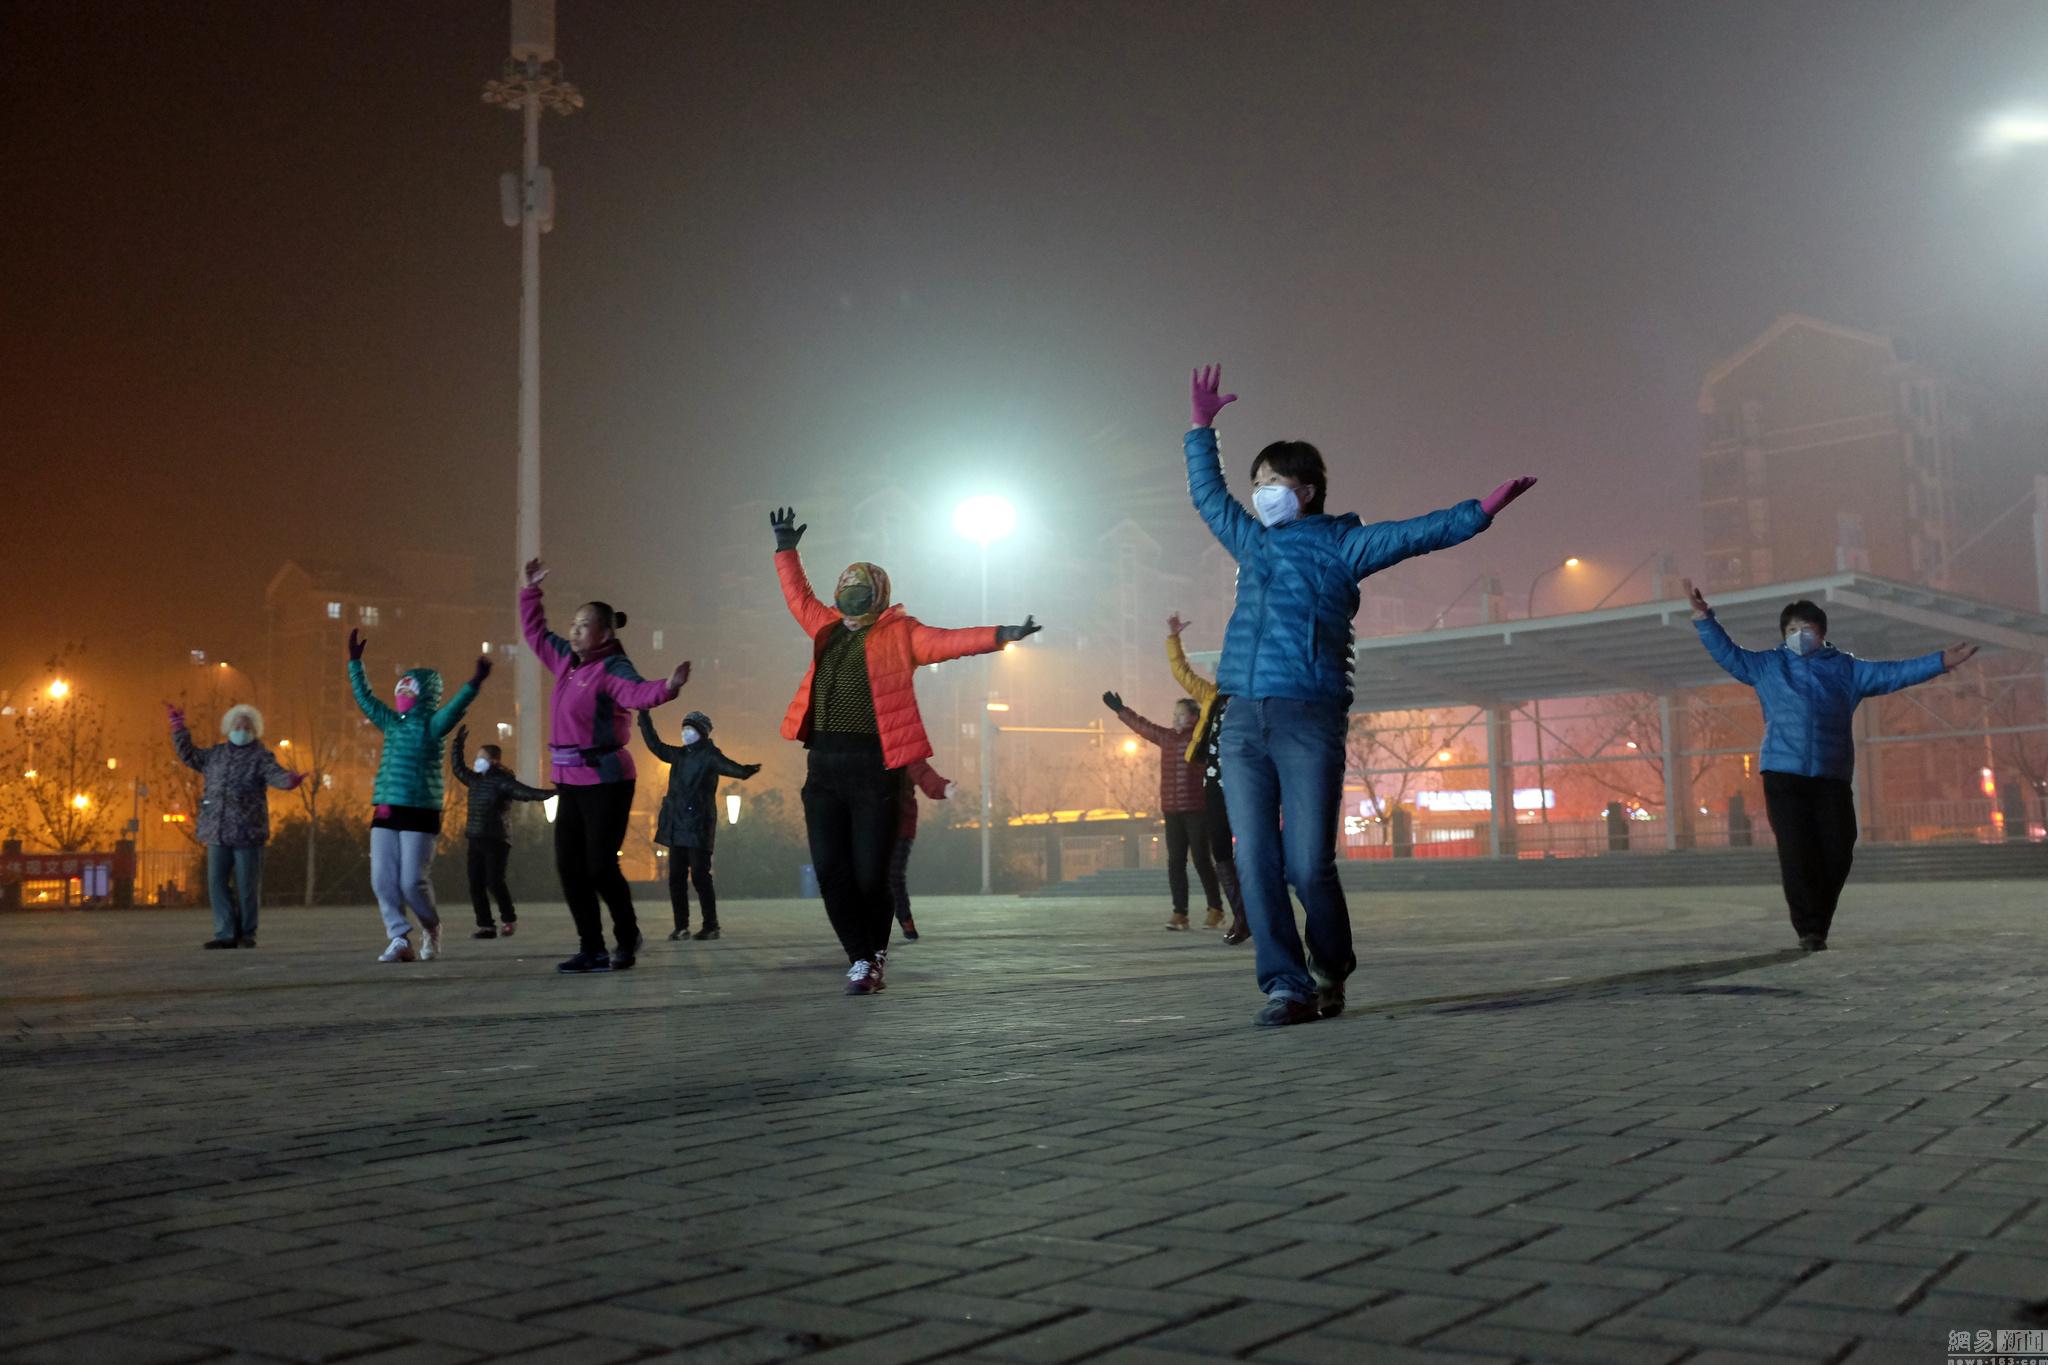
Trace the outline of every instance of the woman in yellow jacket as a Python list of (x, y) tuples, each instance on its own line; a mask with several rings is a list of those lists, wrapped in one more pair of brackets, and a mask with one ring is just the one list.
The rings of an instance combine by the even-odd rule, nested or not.
[(1186, 756), (1189, 763), (1201, 762), (1204, 775), (1205, 821), (1215, 873), (1224, 891), (1234, 917), (1223, 939), (1228, 945), (1244, 942), (1250, 935), (1234, 855), (1234, 840), (1221, 787), (1221, 771), (1218, 742), (1229, 697), (1220, 693), (1218, 685), (1195, 671), (1187, 659), (1180, 637), (1187, 623), (1176, 614), (1169, 617), (1166, 644), (1169, 667), (1176, 682), (1199, 706), (1198, 720)]

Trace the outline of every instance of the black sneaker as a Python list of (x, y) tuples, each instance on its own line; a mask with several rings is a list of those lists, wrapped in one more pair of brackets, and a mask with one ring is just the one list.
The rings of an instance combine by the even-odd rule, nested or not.
[(1255, 1024), (1264, 1027), (1278, 1027), (1312, 1022), (1322, 1017), (1314, 1004), (1283, 996), (1270, 997), (1267, 1004), (1255, 1017)]
[(1802, 950), (1809, 953), (1827, 950), (1827, 944), (1824, 937), (1817, 935), (1806, 935), (1799, 938), (1799, 945)]
[(210, 939), (203, 943), (202, 948), (206, 950), (213, 950), (234, 949), (239, 945), (236, 939)]
[(472, 939), (487, 940), (495, 940), (498, 936), (498, 929), (494, 926), (485, 926), (473, 931)]
[(623, 971), (633, 969), (637, 958), (633, 952), (624, 950), (612, 953), (610, 957), (610, 971)]
[(235, 946), (244, 949), (255, 949), (257, 946), (257, 939), (252, 935), (238, 940)]
[(691, 937), (696, 941), (718, 940), (721, 936), (719, 926), (715, 924), (707, 924), (698, 932)]
[(1320, 1017), (1329, 1018), (1341, 1015), (1345, 1007), (1345, 989), (1343, 983), (1332, 983), (1327, 985), (1318, 984), (1316, 992), (1316, 1007)]
[(687, 938), (689, 934), (687, 926), (675, 928), (668, 937), (668, 941), (673, 942)]
[(913, 919), (907, 917), (900, 922), (903, 939), (908, 942), (919, 942), (919, 935)]
[(608, 972), (613, 969), (610, 955), (604, 952), (592, 953), (580, 952), (571, 958), (557, 965), (558, 972), (575, 974), (579, 973)]

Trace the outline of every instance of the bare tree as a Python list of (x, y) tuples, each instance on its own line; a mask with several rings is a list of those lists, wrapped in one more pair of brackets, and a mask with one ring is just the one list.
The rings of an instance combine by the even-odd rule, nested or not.
[(1433, 759), (1462, 764), (1477, 759), (1471, 733), (1485, 723), (1481, 715), (1455, 710), (1408, 710), (1354, 714), (1348, 719), (1346, 773), (1359, 775), (1375, 813), (1387, 819), (1408, 800)]
[(61, 852), (74, 852), (90, 848), (112, 827), (118, 813), (116, 800), (125, 782), (109, 763), (104, 702), (82, 692), (65, 677), (65, 658), (52, 658), (47, 666), (55, 679), (33, 703), (19, 706), (0, 764), (9, 775), (14, 813), (9, 825)]

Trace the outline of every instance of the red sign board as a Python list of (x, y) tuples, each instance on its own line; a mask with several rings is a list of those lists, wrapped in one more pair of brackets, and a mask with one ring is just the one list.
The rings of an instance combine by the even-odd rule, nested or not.
[(70, 879), (84, 876), (89, 869), (106, 868), (109, 875), (120, 878), (132, 877), (135, 872), (135, 860), (132, 854), (97, 852), (76, 852), (72, 853), (34, 853), (0, 854), (0, 883), (42, 880)]

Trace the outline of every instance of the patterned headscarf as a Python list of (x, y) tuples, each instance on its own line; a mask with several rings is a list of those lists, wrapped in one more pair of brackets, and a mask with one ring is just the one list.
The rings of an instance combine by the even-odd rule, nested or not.
[(872, 590), (872, 597), (868, 610), (858, 615), (843, 615), (844, 622), (850, 629), (859, 630), (873, 624), (890, 604), (890, 581), (886, 572), (877, 565), (867, 562), (856, 562), (849, 565), (840, 575), (835, 588), (835, 606), (839, 595), (851, 586), (865, 586)]

